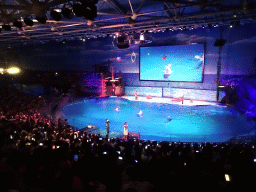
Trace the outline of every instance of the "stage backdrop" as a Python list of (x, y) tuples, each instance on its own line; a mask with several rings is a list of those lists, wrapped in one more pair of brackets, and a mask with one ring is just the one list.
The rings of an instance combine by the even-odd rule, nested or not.
[[(164, 94), (172, 93), (172, 89), (204, 90), (208, 90), (209, 100), (213, 100), (212, 96), (216, 90), (216, 79), (218, 55), (219, 48), (214, 46), (215, 41), (220, 37), (220, 27), (206, 28), (199, 28), (191, 30), (180, 30), (152, 33), (152, 42), (149, 46), (179, 45), (190, 44), (204, 44), (204, 64), (202, 82), (195, 82), (149, 81), (144, 81), (140, 80), (139, 69), (139, 45), (132, 45), (127, 49), (118, 49), (116, 45), (116, 40), (112, 37), (102, 37), (95, 39), (87, 39), (85, 42), (77, 40), (67, 40), (64, 45), (61, 41), (61, 36), (58, 42), (39, 44), (32, 46), (28, 46), (22, 45), (18, 48), (12, 48), (0, 51), (0, 64), (7, 66), (15, 66), (37, 70), (68, 70), (70, 69), (80, 71), (94, 71), (94, 65), (110, 61), (110, 67), (113, 68), (115, 73), (122, 72), (125, 85), (131, 89), (125, 93), (131, 94), (138, 87), (153, 87), (165, 89)], [(246, 76), (255, 74), (255, 65), (253, 61), (256, 56), (255, 50), (256, 46), (256, 25), (242, 24), (229, 29), (229, 26), (224, 27), (222, 37), (227, 40), (221, 52), (221, 84), (225, 84), (232, 81), (238, 82)], [(164, 56), (168, 59), (169, 54), (163, 53), (159, 59), (164, 62)], [(194, 96), (196, 92), (191, 92)]]

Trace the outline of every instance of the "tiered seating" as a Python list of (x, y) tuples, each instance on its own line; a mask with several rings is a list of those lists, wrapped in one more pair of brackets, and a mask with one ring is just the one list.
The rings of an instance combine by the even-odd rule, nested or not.
[(162, 142), (133, 139), (126, 141), (116, 138), (108, 140), (99, 135), (91, 134), (81, 131), (76, 131), (64, 120), (59, 119), (57, 124), (51, 123), (48, 119), (41, 116), (40, 109), (45, 103), (43, 98), (25, 95), (8, 88), (8, 92), (0, 90), (1, 103), (0, 142), (1, 153), (0, 162), (1, 191), (6, 191), (12, 189), (19, 191), (122, 191), (159, 191), (184, 190), (235, 189), (240, 186), (247, 187), (252, 187), (254, 183), (255, 162), (256, 156), (254, 143), (247, 144), (215, 143), (179, 143), (163, 141)]

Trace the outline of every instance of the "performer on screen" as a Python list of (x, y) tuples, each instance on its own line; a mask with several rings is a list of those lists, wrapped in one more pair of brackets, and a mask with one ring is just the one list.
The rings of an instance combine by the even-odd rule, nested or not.
[(169, 77), (172, 73), (173, 72), (170, 67), (173, 66), (171, 64), (167, 64), (165, 67), (165, 70), (163, 72), (163, 78), (166, 80), (168, 80)]

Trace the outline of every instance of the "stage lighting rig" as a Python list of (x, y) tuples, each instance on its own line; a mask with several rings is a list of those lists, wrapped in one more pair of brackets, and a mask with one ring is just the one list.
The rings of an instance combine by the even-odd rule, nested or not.
[(53, 20), (54, 19), (56, 21), (60, 21), (61, 19), (61, 13), (56, 11), (57, 10), (52, 10), (50, 13), (50, 14)]
[(84, 17), (89, 20), (94, 20), (97, 16), (97, 6), (93, 3), (82, 2), (82, 4), (77, 3), (73, 5), (73, 10), (76, 16), (81, 17), (83, 16)]
[(11, 31), (11, 26), (9, 24), (5, 24), (1, 27), (6, 31)]
[(17, 27), (18, 29), (22, 29), (23, 25), (22, 27), (22, 22), (17, 20), (14, 20), (13, 22), (13, 26)]
[(61, 12), (64, 17), (70, 19), (72, 17), (73, 13), (71, 9), (67, 8), (65, 6), (63, 7)]
[(33, 20), (29, 18), (24, 18), (24, 23), (28, 26), (33, 26), (34, 24)]
[(83, 3), (82, 6), (84, 10), (83, 11), (83, 15), (86, 19), (90, 20), (94, 20), (95, 17), (96, 19), (97, 15), (97, 8), (95, 4), (91, 4)]
[(93, 4), (97, 4), (98, 2), (98, 0), (80, 0), (81, 3), (86, 3)]
[(46, 24), (47, 18), (46, 16), (40, 17), (37, 16), (36, 19), (39, 23), (44, 24)]
[(83, 9), (81, 4), (77, 3), (76, 3), (74, 4), (73, 5), (73, 11), (77, 17), (82, 17), (83, 15)]

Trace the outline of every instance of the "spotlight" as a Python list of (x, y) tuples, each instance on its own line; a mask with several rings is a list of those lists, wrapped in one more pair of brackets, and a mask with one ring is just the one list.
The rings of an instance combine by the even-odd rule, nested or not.
[(96, 19), (97, 15), (97, 9), (96, 5), (92, 4), (83, 3), (82, 5), (83, 9), (83, 15), (86, 19), (90, 20), (94, 20), (95, 17)]
[(50, 13), (51, 17), (56, 21), (60, 21), (61, 19), (61, 13), (58, 12), (54, 10), (53, 9)]
[(64, 7), (61, 12), (64, 17), (68, 18), (68, 19), (72, 17), (72, 10)]
[(7, 69), (7, 72), (10, 74), (16, 74), (20, 72), (21, 71), (17, 68), (11, 68)]
[(28, 18), (24, 18), (24, 23), (28, 26), (33, 26), (34, 24), (33, 20), (32, 20)]
[(5, 24), (1, 27), (6, 31), (11, 31), (11, 26), (7, 24), (8, 25)]
[(14, 21), (13, 22), (13, 26), (17, 27), (19, 29), (23, 28), (22, 27), (22, 23), (20, 21), (16, 20)]
[(44, 24), (46, 24), (46, 20), (47, 20), (46, 16), (40, 17), (37, 16), (36, 19), (39, 23)]
[(83, 9), (81, 5), (82, 4), (79, 4), (75, 3), (77, 4), (73, 4), (73, 10), (76, 16), (78, 17), (82, 17), (83, 15)]

